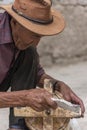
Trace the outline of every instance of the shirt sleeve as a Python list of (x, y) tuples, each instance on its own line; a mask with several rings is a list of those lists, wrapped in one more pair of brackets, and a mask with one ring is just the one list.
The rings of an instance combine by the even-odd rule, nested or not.
[(11, 30), (10, 21), (10, 17), (7, 12), (3, 12), (5, 13), (0, 13), (0, 44), (4, 44), (11, 43), (13, 42)]
[(43, 68), (39, 63), (38, 66), (37, 70), (38, 68), (37, 72), (38, 70), (37, 75), (37, 84), (38, 84), (40, 79), (43, 74), (45, 74), (45, 70)]

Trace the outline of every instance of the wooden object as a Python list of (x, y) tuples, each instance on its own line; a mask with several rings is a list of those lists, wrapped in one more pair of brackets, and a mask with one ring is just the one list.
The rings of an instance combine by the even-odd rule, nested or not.
[[(25, 107), (23, 108), (14, 108), (14, 112), (15, 116), (19, 116), (24, 117), (27, 125), (31, 130), (57, 130), (61, 128), (62, 127), (66, 128), (69, 122), (70, 118), (79, 117), (81, 115), (81, 111), (78, 112), (80, 113), (76, 113), (72, 111), (66, 110), (62, 108), (59, 108), (59, 107), (55, 110), (50, 109), (49, 111), (37, 112), (31, 108), (29, 107)], [(48, 80), (45, 80), (44, 87), (48, 91), (52, 93), (52, 85), (50, 81), (51, 80), (46, 79)], [(53, 95), (55, 96), (53, 97), (62, 98), (61, 94), (56, 91), (55, 92)]]

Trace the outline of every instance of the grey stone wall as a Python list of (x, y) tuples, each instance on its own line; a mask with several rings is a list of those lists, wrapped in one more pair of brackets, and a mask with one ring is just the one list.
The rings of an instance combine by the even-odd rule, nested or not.
[(42, 39), (38, 47), (38, 51), (40, 55), (41, 63), (44, 66), (61, 65), (70, 64), (81, 61), (86, 60), (87, 60), (87, 0), (53, 0), (53, 6), (60, 11), (63, 15), (65, 19), (66, 23), (66, 27), (64, 31), (60, 34), (55, 36), (45, 37)]

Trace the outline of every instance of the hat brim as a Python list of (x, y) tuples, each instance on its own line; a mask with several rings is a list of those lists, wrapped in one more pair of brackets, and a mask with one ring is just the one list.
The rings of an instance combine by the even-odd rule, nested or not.
[(38, 24), (34, 22), (30, 21), (19, 15), (12, 10), (12, 4), (8, 4), (10, 5), (0, 5), (0, 9), (1, 8), (7, 11), (9, 15), (10, 15), (20, 24), (27, 29), (38, 34), (45, 36), (58, 34), (58, 33), (62, 32), (65, 26), (65, 22), (63, 16), (57, 11), (52, 9), (53, 21), (52, 23), (43, 25), (42, 24)]

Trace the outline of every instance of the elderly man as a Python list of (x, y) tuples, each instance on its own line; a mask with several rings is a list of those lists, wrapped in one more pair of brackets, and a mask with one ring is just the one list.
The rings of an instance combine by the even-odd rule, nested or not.
[[(56, 109), (57, 105), (55, 101), (52, 101), (52, 94), (51, 94), (44, 89), (43, 90), (44, 79), (51, 79), (53, 84), (53, 89), (58, 91), (63, 95), (64, 99), (73, 103), (78, 104), (81, 106), (82, 114), (83, 116), (85, 109), (82, 101), (70, 88), (70, 87), (63, 82), (53, 78), (45, 73), (44, 69), (41, 66), (39, 62), (39, 57), (36, 48), (41, 38), (41, 37), (45, 36), (54, 35), (59, 33), (63, 30), (65, 25), (64, 20), (60, 13), (52, 9), (51, 8), (51, 4), (52, 4), (50, 0), (15, 0), (13, 4), (14, 5), (0, 5), (0, 7), (7, 11), (5, 12), (0, 14), (0, 92), (0, 108), (11, 107), (10, 112), (10, 121), (9, 130), (28, 130), (24, 121), (24, 119), (14, 117), (13, 112), (13, 107), (18, 106), (29, 106), (35, 110), (38, 111), (42, 111), (49, 108)], [(6, 92), (11, 85), (11, 91), (13, 92)], [(37, 89), (36, 88), (37, 84), (41, 88)]]

